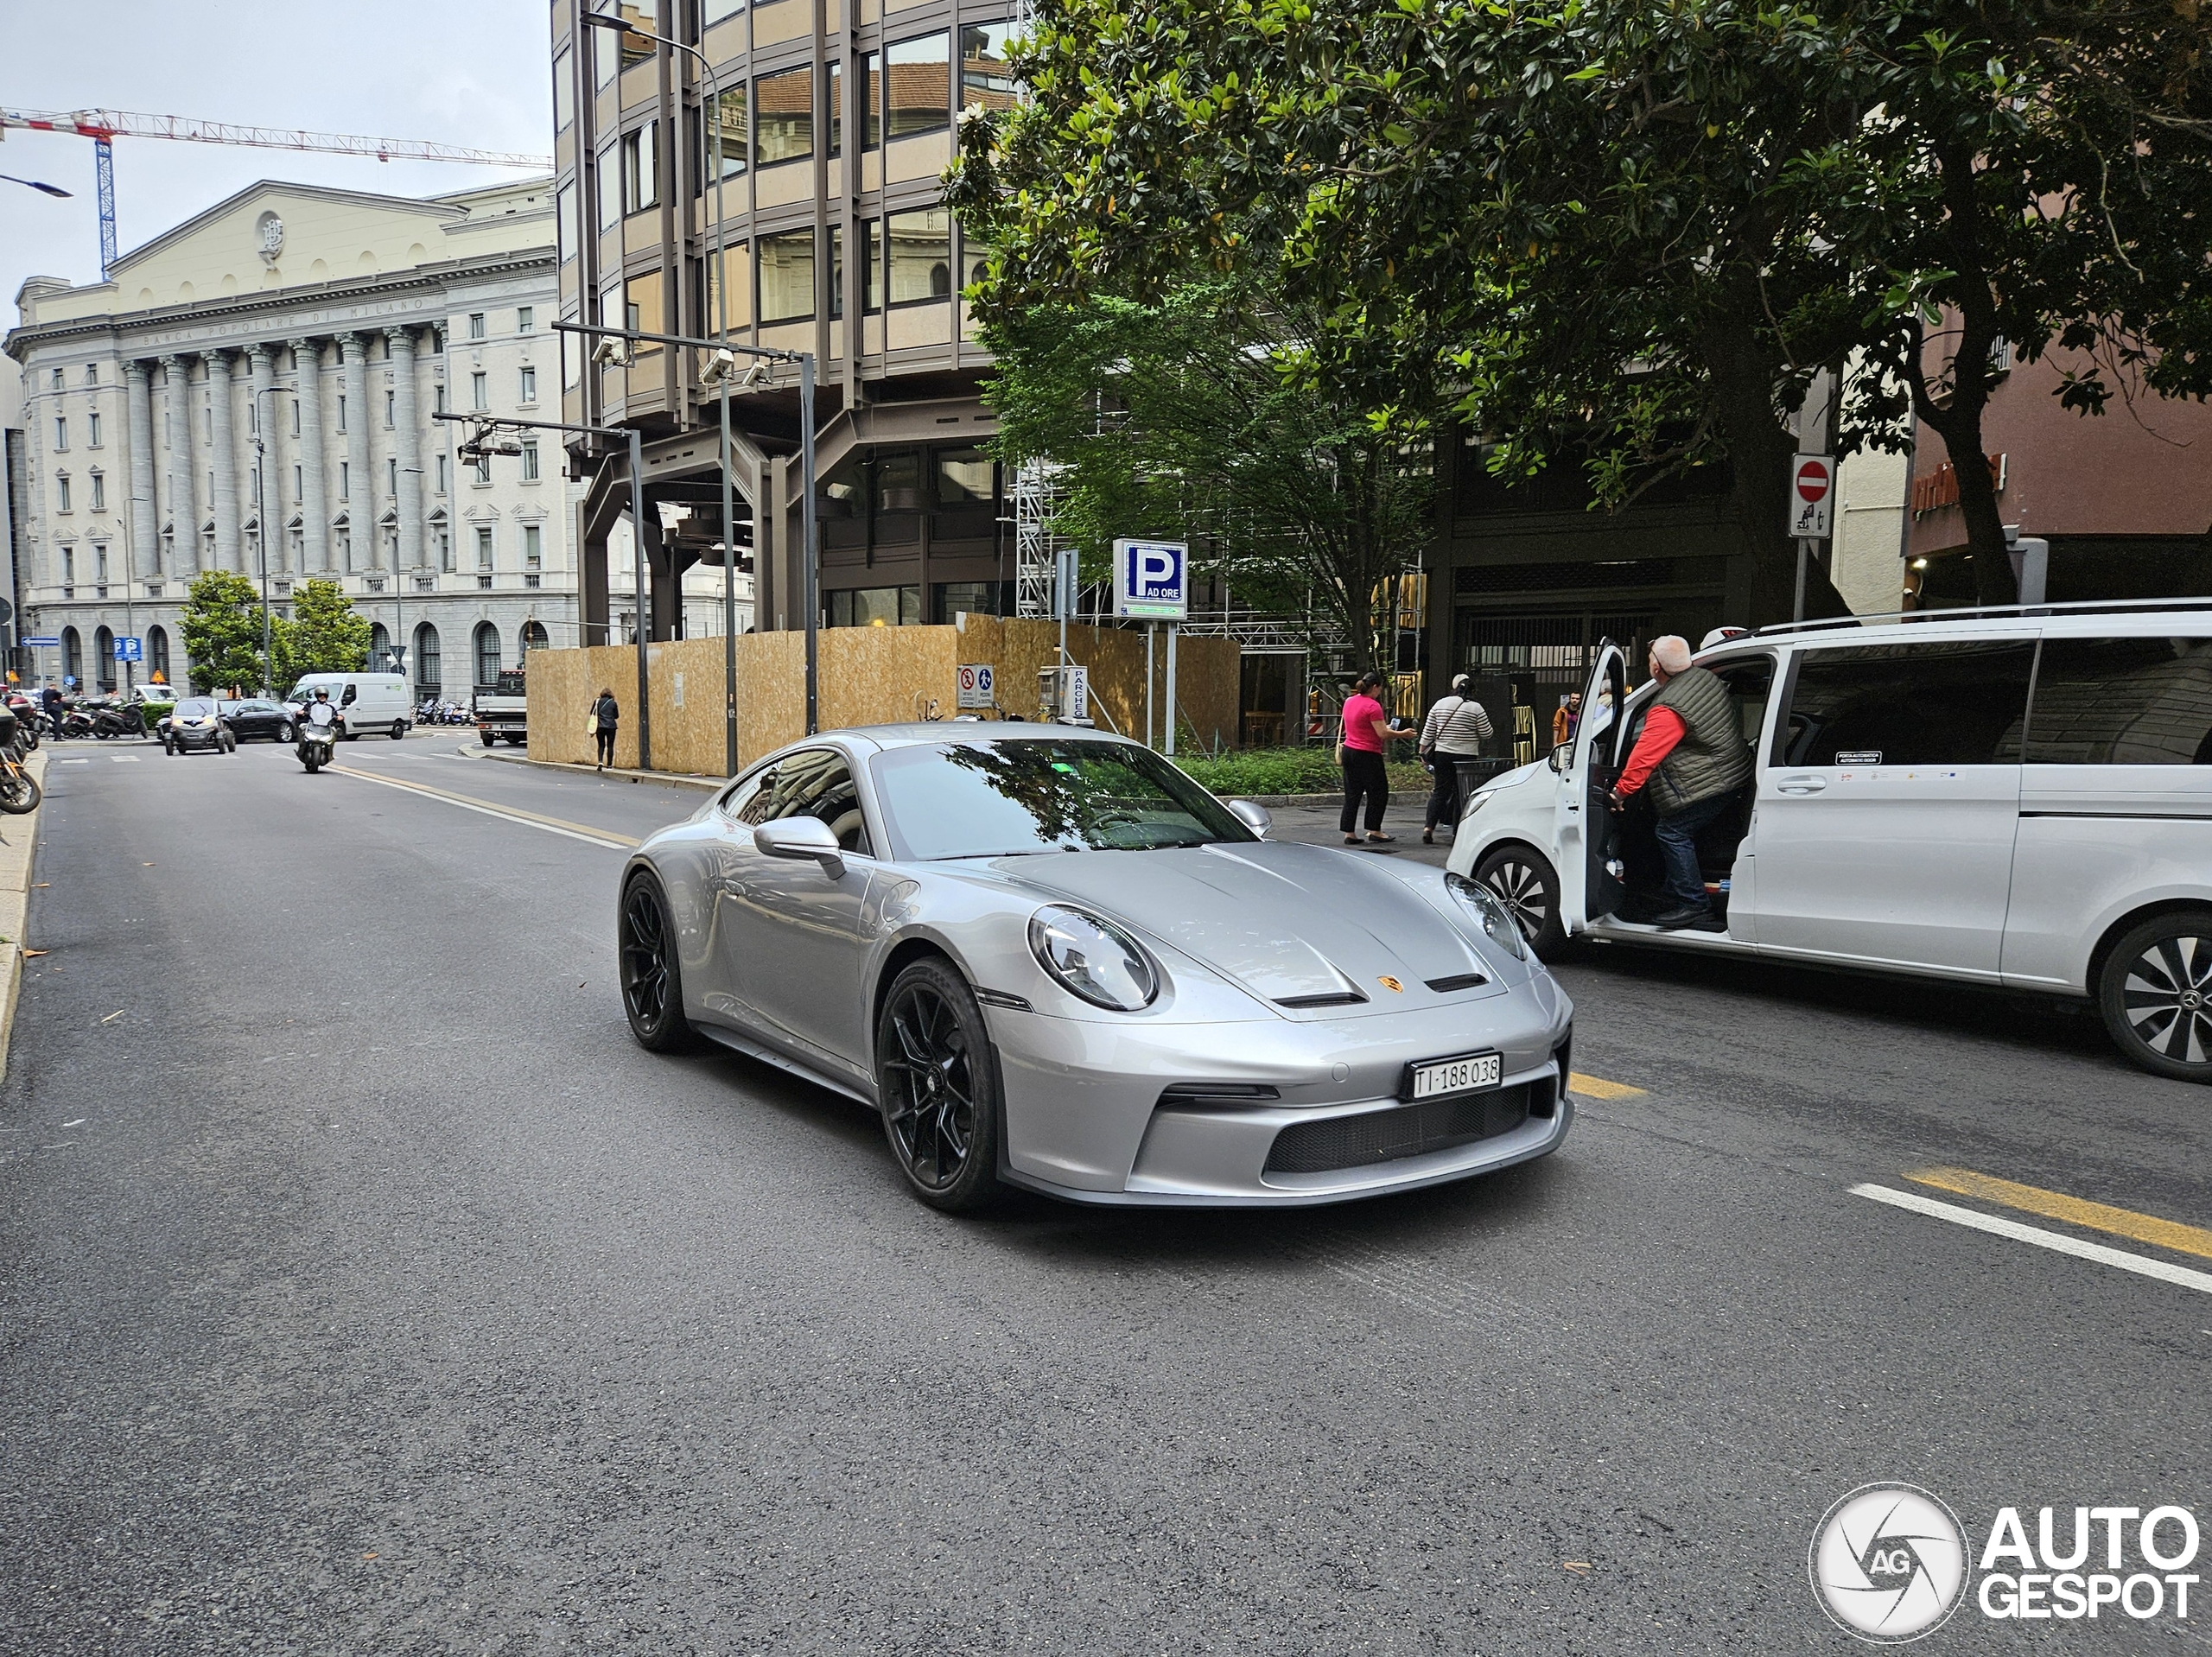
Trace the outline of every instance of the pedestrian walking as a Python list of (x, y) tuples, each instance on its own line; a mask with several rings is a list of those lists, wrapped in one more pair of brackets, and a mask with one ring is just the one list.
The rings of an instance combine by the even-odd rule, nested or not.
[(1450, 695), (1440, 699), (1431, 708), (1420, 734), (1419, 752), (1431, 767), (1433, 782), (1426, 812), (1422, 843), (1433, 844), (1434, 829), (1440, 822), (1452, 828), (1459, 817), (1458, 759), (1480, 757), (1479, 741), (1493, 735), (1493, 724), (1483, 705), (1467, 694), (1471, 685), (1469, 675), (1455, 676)]
[(597, 750), (597, 769), (602, 771), (613, 762), (615, 737), (619, 723), (620, 709), (611, 688), (603, 687), (591, 708), (588, 721), (588, 727), (595, 736)]
[(1389, 741), (1415, 736), (1412, 729), (1393, 730), (1377, 694), (1385, 683), (1382, 674), (1371, 670), (1361, 676), (1343, 707), (1343, 738), (1338, 746), (1344, 791), (1339, 828), (1348, 846), (1360, 843), (1356, 830), (1363, 799), (1367, 841), (1387, 844), (1395, 838), (1381, 831), (1389, 797), (1384, 757)]
[(1567, 694), (1554, 714), (1552, 727), (1552, 746), (1556, 747), (1563, 746), (1573, 740), (1580, 720), (1580, 692)]

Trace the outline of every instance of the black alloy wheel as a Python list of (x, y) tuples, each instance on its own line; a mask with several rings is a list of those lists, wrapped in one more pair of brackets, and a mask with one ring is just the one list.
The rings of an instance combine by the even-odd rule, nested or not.
[(885, 999), (876, 1033), (877, 1076), (887, 1139), (912, 1191), (924, 1202), (947, 1212), (973, 1211), (997, 1197), (1001, 1114), (997, 1066), (980, 1008), (962, 976), (945, 962), (932, 959), (913, 962), (899, 974)]
[(635, 1038), (646, 1049), (658, 1053), (694, 1051), (698, 1039), (684, 1016), (675, 928), (660, 887), (652, 876), (641, 874), (632, 879), (625, 891), (618, 930), (619, 972), (625, 1012)]
[(1539, 958), (1552, 962), (1568, 952), (1569, 940), (1561, 924), (1558, 875), (1550, 862), (1529, 848), (1512, 844), (1492, 851), (1477, 866), (1476, 879), (1498, 897)]
[(2212, 912), (2183, 911), (2155, 917), (2131, 930), (2118, 941), (2103, 963), (2098, 986), (2100, 1007), (2109, 1033), (2126, 1057), (2140, 1068), (2171, 1078), (2212, 1083)]

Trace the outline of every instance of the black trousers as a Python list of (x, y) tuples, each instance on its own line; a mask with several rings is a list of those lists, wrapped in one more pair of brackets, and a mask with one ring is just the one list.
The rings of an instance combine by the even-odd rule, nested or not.
[(599, 765), (613, 765), (616, 730), (612, 727), (602, 727), (595, 732)]
[(1381, 830), (1389, 799), (1387, 774), (1382, 753), (1347, 747), (1343, 757), (1344, 800), (1340, 821), (1340, 832), (1352, 834), (1359, 816), (1362, 798), (1365, 800), (1365, 826), (1370, 834)]
[(1424, 828), (1431, 832), (1440, 822), (1448, 828), (1456, 824), (1458, 814), (1458, 772), (1452, 756), (1440, 752), (1432, 756), (1433, 784), (1425, 815)]

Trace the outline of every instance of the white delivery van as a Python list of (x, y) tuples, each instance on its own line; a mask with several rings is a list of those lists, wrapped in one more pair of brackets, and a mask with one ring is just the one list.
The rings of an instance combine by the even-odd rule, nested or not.
[(296, 714), (298, 707), (312, 700), (317, 688), (326, 689), (340, 714), (343, 736), (353, 740), (365, 733), (387, 733), (394, 740), (405, 738), (414, 716), (404, 676), (397, 674), (330, 672), (303, 675), (286, 697), (288, 709)]
[(1725, 930), (1664, 931), (1638, 917), (1658, 912), (1659, 864), (1646, 789), (1619, 815), (1607, 803), (1657, 687), (1629, 689), (1624, 651), (1606, 641), (1597, 650), (1576, 738), (1541, 763), (1510, 771), (1471, 796), (1457, 829), (1449, 870), (1485, 882), (1507, 902), (1541, 955), (1556, 954), (1577, 936), (1964, 981), (2095, 1000), (2115, 1043), (2138, 1065), (2168, 1076), (2212, 1082), (2212, 602), (2159, 601), (1937, 613), (1767, 628), (1697, 656), (1727, 686), (1756, 768), (1739, 803), (1700, 836), (1700, 860)]

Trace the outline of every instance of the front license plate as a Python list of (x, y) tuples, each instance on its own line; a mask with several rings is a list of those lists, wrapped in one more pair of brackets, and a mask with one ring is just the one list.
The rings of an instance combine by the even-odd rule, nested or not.
[(1410, 1097), (1414, 1101), (1498, 1087), (1502, 1079), (1502, 1056), (1495, 1051), (1440, 1060), (1413, 1066)]

